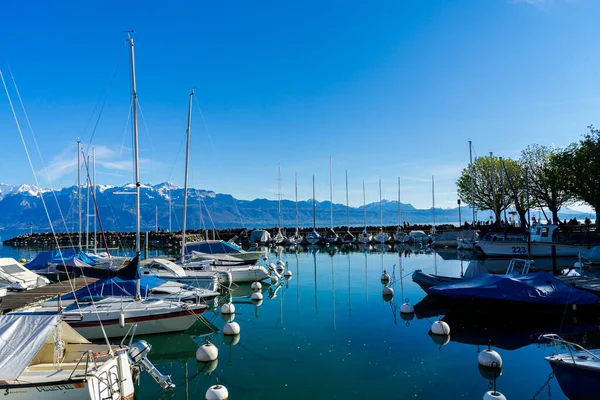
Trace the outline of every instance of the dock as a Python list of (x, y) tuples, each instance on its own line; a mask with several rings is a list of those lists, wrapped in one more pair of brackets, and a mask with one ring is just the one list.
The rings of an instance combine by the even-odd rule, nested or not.
[(67, 281), (52, 283), (48, 285), (34, 289), (26, 291), (10, 293), (3, 297), (0, 297), (0, 314), (4, 314), (16, 310), (39, 303), (46, 301), (60, 294), (65, 294), (70, 292), (74, 289), (76, 290), (84, 287), (89, 284), (98, 280), (94, 278), (87, 278), (79, 277), (77, 278), (71, 279), (71, 284)]
[(587, 276), (555, 276), (560, 280), (577, 288), (591, 292), (600, 297), (600, 278)]

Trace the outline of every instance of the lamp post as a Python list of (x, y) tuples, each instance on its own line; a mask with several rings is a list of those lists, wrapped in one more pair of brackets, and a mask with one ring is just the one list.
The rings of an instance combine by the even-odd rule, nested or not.
[(458, 207), (459, 223), (459, 228), (462, 225), (461, 220), (461, 201), (459, 198), (457, 201)]

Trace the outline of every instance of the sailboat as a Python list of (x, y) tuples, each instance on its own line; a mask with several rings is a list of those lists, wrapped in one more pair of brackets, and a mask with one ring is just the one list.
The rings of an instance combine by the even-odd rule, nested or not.
[(329, 231), (325, 235), (324, 239), (326, 243), (334, 245), (339, 243), (340, 239), (339, 235), (334, 231), (333, 226), (333, 210), (332, 187), (332, 158), (330, 157), (330, 185), (330, 227)]
[(390, 239), (389, 235), (383, 230), (382, 217), (382, 196), (381, 183), (381, 179), (379, 179), (379, 194), (380, 200), (379, 204), (380, 208), (380, 229), (379, 233), (375, 236), (375, 241), (379, 244), (383, 244), (387, 243)]
[(363, 200), (364, 222), (364, 227), (363, 231), (359, 234), (358, 238), (358, 242), (361, 244), (367, 244), (371, 242), (372, 240), (372, 235), (371, 235), (367, 232), (366, 215), (366, 203), (365, 184), (363, 180)]
[(296, 214), (296, 229), (294, 235), (289, 237), (287, 242), (291, 245), (298, 245), (302, 243), (303, 239), (302, 235), (299, 233), (298, 214), (298, 200), (297, 179), (297, 174), (295, 174), (295, 192)]
[(281, 227), (281, 173), (280, 164), (278, 164), (278, 219), (277, 230), (276, 234), (272, 238), (271, 242), (276, 245), (284, 245), (286, 241), (286, 237), (282, 234)]
[(347, 169), (346, 171), (346, 222), (347, 230), (341, 240), (343, 244), (347, 245), (352, 244), (355, 240), (356, 239), (352, 233), (350, 232), (349, 219), (349, 207), (348, 186), (348, 178)]
[(407, 233), (402, 230), (401, 219), (401, 184), (400, 177), (398, 177), (398, 224), (396, 233), (393, 236), (393, 241), (396, 243), (406, 243), (409, 241), (409, 237)]
[(306, 237), (307, 242), (311, 244), (312, 245), (316, 245), (321, 242), (322, 238), (316, 230), (316, 220), (315, 187), (315, 179), (313, 174), (313, 196), (312, 200), (313, 208), (313, 229)]
[[(105, 295), (102, 290), (94, 292), (90, 291), (89, 297), (73, 303), (61, 310), (63, 316), (73, 319), (70, 325), (80, 334), (88, 339), (99, 339), (107, 337), (124, 337), (133, 326), (137, 326), (136, 333), (141, 335), (183, 331), (187, 330), (199, 319), (199, 315), (207, 309), (206, 305), (199, 302), (193, 303), (186, 303), (182, 301), (147, 296), (143, 298), (141, 292), (142, 281), (139, 269), (139, 262), (141, 254), (140, 243), (141, 218), (140, 209), (140, 191), (137, 108), (137, 92), (136, 88), (133, 38), (129, 37), (132, 85), (132, 100), (134, 156), (136, 211), (136, 256), (130, 261), (124, 276), (124, 280), (135, 281), (135, 296), (117, 296)], [(57, 311), (56, 302), (47, 302), (40, 305), (28, 308), (27, 312)], [(104, 281), (98, 281), (94, 285), (101, 288)], [(115, 278), (110, 278), (106, 283), (114, 283)]]

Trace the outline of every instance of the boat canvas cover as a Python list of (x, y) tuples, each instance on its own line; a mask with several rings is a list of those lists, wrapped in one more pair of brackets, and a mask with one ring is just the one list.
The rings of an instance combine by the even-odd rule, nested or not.
[[(73, 300), (76, 298), (80, 300), (85, 298), (94, 297), (103, 297), (107, 296), (116, 297), (131, 297), (136, 295), (136, 280), (126, 280), (116, 277), (107, 279), (103, 279), (95, 282), (74, 292), (69, 293), (61, 296), (62, 300)], [(152, 290), (166, 283), (165, 280), (151, 276), (143, 276), (140, 280), (140, 293), (142, 297), (148, 296)]]
[(9, 314), (0, 316), (0, 381), (17, 380), (22, 373), (26, 369), (45, 343), (54, 343), (53, 332), (60, 324), (61, 328), (61, 339), (67, 343), (90, 343), (65, 323), (61, 321), (60, 315), (50, 314), (22, 313), (24, 314)]
[(11, 282), (35, 282), (41, 277), (29, 270), (12, 258), (0, 258), (0, 280), (3, 280)]
[(220, 240), (210, 240), (198, 242), (186, 243), (185, 248), (186, 255), (194, 251), (211, 254), (234, 253), (240, 253), (240, 249), (234, 245), (230, 243)]
[(598, 246), (585, 251), (581, 251), (580, 254), (581, 258), (593, 264), (600, 264), (600, 246)]
[(25, 265), (25, 266), (31, 270), (42, 269), (46, 269), (51, 264), (62, 265), (64, 262), (67, 266), (76, 262), (71, 260), (75, 258), (87, 264), (92, 266), (96, 264), (89, 256), (82, 251), (78, 251), (68, 248), (70, 249), (42, 251), (34, 259)]
[(445, 283), (437, 285), (428, 289), (428, 293), (455, 299), (475, 299), (504, 300), (527, 303), (533, 303), (553, 305), (565, 305), (570, 304), (591, 305), (596, 304), (600, 301), (599, 297), (591, 293), (576, 288), (555, 278), (550, 274), (543, 272), (538, 272), (525, 275), (517, 274), (501, 275), (483, 274), (470, 279), (455, 283)]
[(251, 232), (250, 239), (249, 238), (250, 243), (254, 243), (259, 242), (263, 243), (268, 241), (272, 238), (269, 232), (265, 230), (256, 230)]

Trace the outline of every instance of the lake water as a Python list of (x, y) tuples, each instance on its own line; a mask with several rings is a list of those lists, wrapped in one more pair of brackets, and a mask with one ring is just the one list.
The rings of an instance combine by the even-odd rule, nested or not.
[[(503, 359), (504, 366), (496, 387), (509, 399), (566, 399), (555, 379), (551, 379), (551, 368), (544, 359), (553, 349), (533, 343), (544, 327), (518, 330), (527, 321), (518, 314), (503, 323), (508, 327), (500, 331), (485, 330), (486, 322), (494, 323), (494, 316), (487, 316), (474, 328), (451, 323), (450, 341), (445, 345), (429, 336), (430, 325), (439, 317), (404, 319), (398, 311), (404, 297), (414, 305), (425, 297), (423, 290), (412, 282), (410, 274), (416, 269), (439, 274), (459, 276), (469, 262), (456, 259), (456, 251), (399, 253), (395, 251), (321, 249), (282, 252), (281, 259), (289, 264), (294, 276), (277, 287), (264, 286), (264, 300), (258, 308), (249, 299), (250, 287), (242, 287), (232, 295), (236, 310), (235, 321), (242, 327), (238, 342), (226, 341), (221, 332), (212, 334), (201, 322), (185, 333), (144, 337), (154, 346), (149, 357), (162, 373), (171, 375), (177, 387), (172, 393), (163, 392), (148, 374), (143, 374), (136, 391), (136, 399), (203, 399), (206, 391), (217, 379), (229, 389), (230, 399), (464, 399), (481, 399), (490, 388), (490, 381), (479, 373), (477, 361), (478, 353), (491, 339)], [(552, 328), (559, 334), (574, 330), (579, 332), (574, 338), (589, 345), (599, 342), (596, 324), (568, 324)], [(195, 361), (195, 350), (208, 338), (220, 349), (217, 364), (207, 365)], [(383, 268), (395, 278), (393, 300), (385, 301), (382, 297), (380, 278)], [(32, 258), (25, 250), (3, 246), (0, 250), (4, 256)], [(221, 330), (224, 323), (218, 310), (204, 313), (205, 318)], [(506, 266), (508, 260), (495, 262)]]

